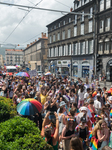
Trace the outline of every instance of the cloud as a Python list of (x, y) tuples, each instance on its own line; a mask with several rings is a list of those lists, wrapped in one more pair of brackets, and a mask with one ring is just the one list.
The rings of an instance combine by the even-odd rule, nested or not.
[[(37, 40), (39, 36), (40, 37), (41, 32), (47, 30), (46, 25), (47, 25), (57, 19), (63, 15), (60, 13), (46, 11), (38, 10), (32, 10), (21, 23), (13, 33), (7, 40), (6, 43), (9, 43), (14, 44), (14, 43), (18, 44), (22, 44), (22, 43), (26, 44), (31, 42), (36, 38)], [(0, 18), (0, 34), (1, 40), (2, 42), (6, 40), (6, 39), (12, 31), (18, 24), (25, 15), (28, 12), (18, 9), (18, 7), (7, 6), (5, 5), (0, 5), (0, 14), (2, 14)], [(37, 6), (43, 8), (61, 10), (69, 11), (71, 10), (67, 7), (59, 3), (55, 0), (50, 0), (52, 1), (46, 0), (44, 0)], [(3, 0), (3, 2), (12, 3), (21, 5), (34, 6), (32, 3), (36, 4), (37, 3), (41, 1), (37, 0)], [(73, 7), (73, 1), (63, 0), (57, 0), (64, 4), (68, 5), (69, 7)], [(33, 39), (32, 40), (25, 43), (24, 42), (33, 37), (36, 36), (37, 34), (38, 36)]]

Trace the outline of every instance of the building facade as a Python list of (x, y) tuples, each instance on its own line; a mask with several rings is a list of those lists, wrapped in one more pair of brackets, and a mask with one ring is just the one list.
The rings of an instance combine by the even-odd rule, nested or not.
[(5, 61), (6, 65), (21, 65), (22, 67), (23, 63), (23, 58), (24, 54), (23, 56), (23, 50), (15, 49), (6, 49), (5, 52)]
[(2, 65), (3, 66), (4, 66), (4, 62), (3, 55), (0, 55), (0, 69)]
[(101, 68), (100, 72), (106, 75), (108, 81), (112, 81), (112, 0), (97, 0), (97, 10), (96, 17), (97, 21), (96, 32), (96, 44), (97, 54), (99, 54), (99, 58), (101, 59), (102, 66), (102, 70)]
[(24, 59), (25, 65), (29, 67), (30, 69), (31, 67), (31, 70), (37, 69), (39, 71), (46, 71), (48, 68), (47, 58), (48, 48), (48, 38), (46, 37), (46, 33), (42, 33), (42, 37), (38, 39), (38, 41), (36, 40), (33, 42), (29, 44), (27, 44), (27, 46), (24, 50)]
[[(79, 77), (87, 77), (85, 76), (91, 77), (93, 69), (94, 69), (94, 46), (95, 40), (94, 36), (95, 36), (94, 30), (95, 26), (94, 17), (93, 15), (95, 10), (95, 1), (91, 0), (81, 0), (79, 1), (75, 0), (74, 3), (74, 8), (73, 12), (81, 12), (82, 14), (83, 15), (69, 14), (68, 14), (62, 17), (48, 25), (47, 24), (48, 30), (48, 35), (49, 43), (48, 41), (49, 53), (48, 58), (49, 64), (49, 68), (52, 72), (56, 72), (58, 70), (63, 74), (72, 74), (72, 76)], [(84, 13), (89, 13), (90, 15), (85, 16)]]

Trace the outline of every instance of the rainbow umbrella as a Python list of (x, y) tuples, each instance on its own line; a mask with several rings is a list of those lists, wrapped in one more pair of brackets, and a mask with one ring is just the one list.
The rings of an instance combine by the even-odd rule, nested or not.
[(30, 75), (26, 72), (20, 72), (16, 74), (16, 76), (25, 77), (30, 77)]
[(49, 72), (45, 73), (46, 77), (48, 75), (52, 75), (51, 72)]
[(17, 106), (17, 112), (20, 114), (25, 116), (34, 115), (37, 113), (39, 113), (42, 109), (42, 104), (38, 101), (34, 99), (29, 98), (27, 99), (26, 99), (20, 102)]

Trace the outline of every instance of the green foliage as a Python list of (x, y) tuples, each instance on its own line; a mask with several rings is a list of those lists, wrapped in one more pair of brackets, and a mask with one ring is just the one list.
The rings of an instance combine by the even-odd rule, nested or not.
[(2, 122), (9, 119), (10, 118), (15, 117), (13, 116), (17, 115), (16, 108), (16, 106), (14, 106), (13, 101), (11, 99), (3, 97), (0, 97), (0, 122)]
[(30, 120), (26, 118), (22, 118), (22, 117), (17, 116), (4, 122), (0, 124), (0, 149), (7, 150), (53, 150), (51, 146), (46, 143), (41, 137), (40, 134), (40, 130), (37, 128), (35, 123)]

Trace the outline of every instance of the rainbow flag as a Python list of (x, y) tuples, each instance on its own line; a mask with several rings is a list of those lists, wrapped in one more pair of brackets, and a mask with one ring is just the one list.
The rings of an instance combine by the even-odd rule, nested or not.
[(89, 140), (91, 140), (92, 136), (92, 130), (89, 136)]
[(112, 108), (110, 112), (110, 117), (112, 117)]
[(91, 138), (90, 146), (92, 150), (98, 150), (98, 139), (97, 139), (94, 137)]

